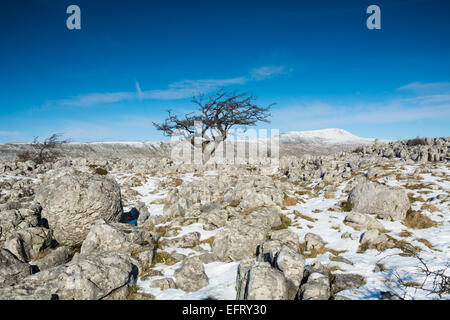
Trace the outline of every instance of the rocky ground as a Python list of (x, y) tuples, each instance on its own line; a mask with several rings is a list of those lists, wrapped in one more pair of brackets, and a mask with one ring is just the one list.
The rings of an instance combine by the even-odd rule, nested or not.
[[(433, 275), (450, 276), (446, 268), (450, 261), (450, 138), (428, 138), (362, 146), (353, 150), (326, 156), (290, 156), (281, 158), (279, 168), (251, 165), (176, 165), (168, 158), (99, 159), (67, 158), (52, 164), (37, 165), (32, 162), (0, 161), (0, 299), (356, 299), (450, 299), (448, 283), (438, 290)], [(428, 278), (421, 268), (423, 262), (428, 268)]]

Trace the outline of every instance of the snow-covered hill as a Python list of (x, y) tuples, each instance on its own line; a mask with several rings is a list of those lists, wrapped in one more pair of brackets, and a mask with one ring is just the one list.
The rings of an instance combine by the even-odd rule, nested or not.
[(368, 144), (372, 144), (375, 139), (371, 138), (365, 138), (359, 137), (347, 131), (342, 129), (332, 128), (317, 130), (305, 131), (294, 131), (280, 134), (280, 141), (283, 143), (318, 144), (355, 144), (359, 145)]
[[(318, 155), (323, 154), (328, 154), (341, 151), (344, 149), (353, 148), (358, 145), (365, 145), (374, 143), (374, 138), (362, 138), (342, 129), (330, 128), (326, 129), (307, 131), (296, 131), (280, 134), (280, 152), (287, 155), (308, 154)], [(64, 153), (68, 156), (75, 157), (116, 158), (130, 158), (149, 157), (170, 156), (170, 151), (174, 141), (167, 140), (165, 141), (114, 141), (92, 142), (83, 143), (77, 142), (67, 143), (64, 148)], [(15, 159), (18, 153), (28, 149), (30, 146), (26, 143), (7, 143), (5, 144), (0, 144), (0, 160), (7, 160)]]

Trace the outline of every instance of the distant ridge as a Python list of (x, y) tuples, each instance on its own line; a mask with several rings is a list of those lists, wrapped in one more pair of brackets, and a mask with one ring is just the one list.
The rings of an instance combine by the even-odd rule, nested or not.
[[(336, 128), (327, 128), (327, 129), (304, 131), (294, 131), (280, 134), (280, 155), (297, 155), (301, 154), (324, 155), (350, 149), (360, 145), (366, 145), (374, 143), (375, 138), (365, 138), (359, 137), (345, 130)], [(105, 158), (130, 158), (170, 156), (171, 147), (175, 141), (167, 140), (162, 141), (109, 141), (87, 142), (71, 142), (66, 144), (64, 148), (65, 154), (70, 157)], [(0, 160), (10, 160), (15, 159), (18, 153), (28, 149), (31, 146), (27, 143), (7, 143), (5, 144), (0, 144)]]

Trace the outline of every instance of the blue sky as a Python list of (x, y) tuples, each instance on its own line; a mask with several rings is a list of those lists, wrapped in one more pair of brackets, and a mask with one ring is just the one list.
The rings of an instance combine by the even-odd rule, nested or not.
[[(74, 141), (129, 140), (157, 140), (165, 138), (152, 127), (152, 121), (162, 121), (168, 108), (180, 113), (192, 110), (191, 96), (199, 92), (210, 93), (222, 86), (255, 94), (261, 106), (275, 102), (271, 124), (262, 124), (259, 128), (276, 128), (282, 132), (332, 128), (343, 128), (359, 136), (395, 139), (423, 136), (450, 136), (450, 2), (433, 0), (289, 1), (222, 0), (212, 1), (137, 1), (59, 0), (21, 1), (5, 0), (0, 3), (0, 142), (29, 141), (35, 136), (43, 137), (57, 131)], [(66, 7), (76, 3), (81, 9), (81, 30), (67, 30), (66, 25)], [(366, 7), (376, 3), (381, 9), (381, 30), (367, 30), (366, 25)]]

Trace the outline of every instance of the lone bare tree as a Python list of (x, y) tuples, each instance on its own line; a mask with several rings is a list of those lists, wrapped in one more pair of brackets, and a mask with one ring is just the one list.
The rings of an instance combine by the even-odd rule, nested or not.
[(219, 144), (227, 139), (230, 129), (236, 126), (245, 127), (254, 125), (258, 122), (268, 122), (270, 115), (269, 111), (273, 103), (266, 107), (261, 107), (255, 104), (256, 97), (247, 93), (239, 93), (236, 91), (229, 92), (222, 88), (210, 96), (201, 95), (193, 97), (192, 101), (197, 107), (197, 112), (193, 112), (186, 114), (182, 117), (172, 114), (171, 110), (167, 110), (168, 116), (162, 124), (152, 122), (156, 129), (161, 131), (167, 136), (177, 135), (182, 136), (195, 147), (195, 138), (201, 137), (201, 145), (204, 161), (207, 161), (214, 152)]
[(22, 152), (18, 154), (19, 161), (26, 161), (31, 160), (38, 164), (41, 164), (47, 162), (54, 162), (57, 158), (61, 156), (61, 148), (63, 144), (68, 142), (70, 140), (61, 140), (62, 134), (55, 133), (41, 142), (38, 137), (35, 137), (31, 145), (32, 150), (27, 150)]

